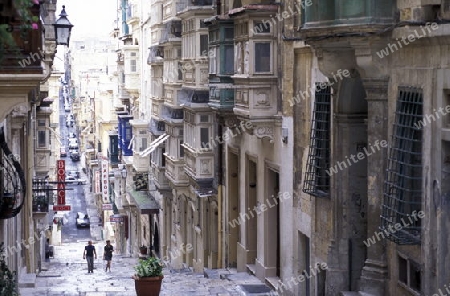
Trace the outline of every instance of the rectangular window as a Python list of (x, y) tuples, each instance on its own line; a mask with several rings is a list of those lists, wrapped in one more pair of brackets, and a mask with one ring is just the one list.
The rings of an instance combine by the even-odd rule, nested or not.
[(180, 147), (179, 145), (180, 149), (180, 154), (179, 152), (180, 158), (182, 158), (184, 157), (184, 147), (182, 146), (184, 142), (182, 141), (184, 140), (180, 140)]
[(264, 43), (255, 43), (255, 72), (271, 72), (271, 44), (266, 42)]
[(209, 142), (209, 128), (200, 128), (200, 146), (203, 147), (208, 147), (204, 145), (207, 145)]
[(131, 141), (132, 136), (132, 132), (131, 128), (126, 128), (125, 131), (125, 140), (129, 141), (130, 139)]
[(419, 264), (410, 259), (407, 259), (399, 255), (398, 256), (398, 281), (408, 287), (417, 292), (421, 292), (421, 269)]
[[(418, 122), (422, 121), (423, 103), (422, 90), (417, 88), (407, 87), (400, 87), (398, 93), (397, 103), (393, 128), (393, 133), (388, 155), (388, 163), (386, 177), (384, 184), (384, 193), (381, 217), (381, 225), (380, 229), (389, 234), (388, 238), (398, 244), (407, 244), (409, 245), (420, 244), (421, 238), (421, 219), (414, 219), (409, 217), (415, 212), (417, 213), (421, 210), (422, 194), (422, 129), (417, 127)], [(407, 225), (402, 227), (401, 231), (392, 232), (388, 230), (398, 223), (404, 225), (403, 221), (408, 221), (413, 219)]]
[(38, 126), (45, 126), (45, 120), (41, 119), (39, 120), (38, 121)]
[(271, 24), (269, 20), (264, 20), (266, 21), (254, 21), (254, 25), (253, 30), (254, 34), (269, 33), (271, 32)]
[(209, 115), (200, 115), (200, 122), (203, 123), (208, 123), (209, 121)]
[(316, 86), (315, 98), (312, 125), (311, 126), (310, 143), (303, 188), (303, 192), (318, 197), (329, 197), (330, 181), (329, 167), (330, 163), (330, 133), (331, 95), (331, 89), (329, 86), (325, 88), (319, 88)]
[(203, 34), (201, 35), (200, 36), (200, 56), (207, 56), (208, 54), (208, 36), (207, 34)]
[(136, 60), (130, 60), (130, 70), (131, 72), (135, 72), (137, 71), (136, 64)]
[(147, 147), (147, 138), (141, 138), (141, 145), (139, 151), (144, 151)]
[(41, 148), (45, 148), (46, 146), (46, 131), (38, 131), (38, 147)]
[(165, 152), (165, 148), (162, 148), (161, 151), (161, 167), (165, 167), (166, 162), (165, 155), (164, 156)]
[(399, 281), (407, 285), (408, 282), (407, 277), (408, 268), (407, 267), (407, 260), (404, 258), (400, 256), (398, 256), (398, 277)]
[(227, 40), (233, 40), (234, 38), (234, 28), (225, 28), (224, 31), (224, 39)]
[(221, 74), (228, 74), (230, 75), (234, 73), (234, 46), (232, 45), (224, 45), (222, 48), (223, 52), (222, 53), (223, 58), (222, 59), (223, 63), (222, 64), (221, 70)]
[(137, 64), (136, 58), (137, 54), (135, 52), (131, 52), (130, 55), (131, 59), (130, 57), (130, 71), (132, 72), (136, 72), (137, 70), (136, 66)]

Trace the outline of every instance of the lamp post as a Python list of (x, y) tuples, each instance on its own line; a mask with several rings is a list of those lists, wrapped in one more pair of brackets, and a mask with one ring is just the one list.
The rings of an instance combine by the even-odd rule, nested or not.
[(71, 30), (73, 26), (67, 18), (67, 14), (65, 10), (65, 5), (63, 5), (62, 8), (61, 12), (59, 16), (60, 16), (53, 25), (55, 30), (55, 34), (56, 44), (59, 45), (69, 45), (69, 41), (71, 32)]

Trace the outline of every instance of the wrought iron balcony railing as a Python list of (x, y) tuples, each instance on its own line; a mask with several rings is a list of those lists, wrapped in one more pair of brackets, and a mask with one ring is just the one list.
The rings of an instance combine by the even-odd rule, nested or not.
[(4, 128), (0, 128), (0, 146), (1, 150), (0, 155), (0, 188), (3, 188), (0, 191), (0, 219), (7, 219), (15, 217), (19, 213), (23, 206), (26, 193), (26, 184), (25, 175), (16, 156), (10, 150), (5, 140), (4, 132)]

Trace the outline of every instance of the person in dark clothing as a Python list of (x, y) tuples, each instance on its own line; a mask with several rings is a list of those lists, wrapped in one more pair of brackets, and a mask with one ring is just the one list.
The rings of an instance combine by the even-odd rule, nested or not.
[(97, 259), (97, 256), (95, 248), (92, 244), (92, 241), (88, 241), (88, 245), (86, 246), (85, 247), (83, 254), (83, 259), (85, 259), (87, 260), (88, 268), (88, 273), (93, 273), (94, 265), (94, 258)]
[(107, 262), (105, 269), (106, 272), (109, 268), (109, 272), (110, 271), (112, 256), (113, 256), (113, 252), (114, 248), (113, 247), (110, 243), (110, 240), (107, 240), (104, 249), (104, 260), (108, 261)]

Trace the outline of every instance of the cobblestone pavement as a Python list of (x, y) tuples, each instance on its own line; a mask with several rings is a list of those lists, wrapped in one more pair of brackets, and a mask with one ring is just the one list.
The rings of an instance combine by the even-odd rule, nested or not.
[[(86, 261), (81, 258), (86, 242), (76, 242), (74, 243), (66, 243), (61, 246), (55, 246), (55, 256), (43, 265), (43, 270), (36, 278), (35, 287), (20, 288), (20, 295), (25, 296), (39, 295), (58, 296), (78, 295), (86, 296), (135, 295), (134, 280), (130, 277), (134, 272), (133, 268), (138, 259), (118, 256), (113, 257), (111, 272), (104, 272), (105, 261), (99, 259), (95, 260), (94, 273), (88, 273)], [(239, 284), (246, 284), (261, 286), (261, 282), (249, 274), (226, 270), (217, 270), (212, 273), (212, 278), (207, 278), (202, 274), (196, 274), (188, 270), (175, 272), (165, 268), (161, 296), (192, 295), (199, 296), (214, 295), (218, 296), (233, 295), (269, 295), (269, 293), (246, 293), (240, 288)], [(104, 243), (94, 243), (98, 251)], [(98, 258), (103, 258), (100, 250)], [(221, 274), (223, 279), (219, 278)]]

